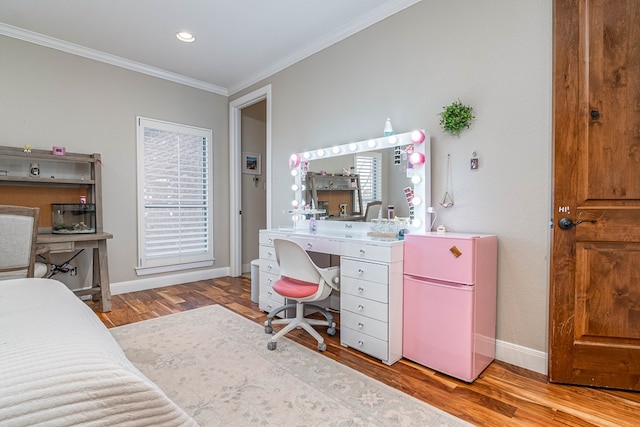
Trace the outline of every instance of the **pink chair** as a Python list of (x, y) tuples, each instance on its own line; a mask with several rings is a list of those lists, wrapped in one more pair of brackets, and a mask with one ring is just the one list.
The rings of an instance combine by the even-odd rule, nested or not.
[[(324, 300), (329, 297), (333, 289), (339, 290), (339, 267), (319, 268), (310, 258), (306, 251), (295, 242), (283, 239), (274, 239), (275, 254), (280, 267), (281, 278), (274, 283), (273, 288), (275, 292), (289, 300), (296, 301), (275, 309), (268, 314), (268, 319), (265, 323), (265, 332), (269, 334), (273, 332), (272, 324), (287, 324), (284, 328), (272, 336), (266, 347), (270, 350), (276, 349), (278, 339), (295, 328), (303, 328), (318, 341), (318, 351), (324, 351), (327, 347), (322, 336), (311, 325), (328, 326), (327, 333), (334, 336), (336, 332), (336, 325), (331, 314), (326, 309), (309, 303)], [(305, 308), (311, 308), (321, 313), (326, 319), (312, 319), (304, 317)], [(279, 312), (295, 308), (296, 318), (273, 319)]]

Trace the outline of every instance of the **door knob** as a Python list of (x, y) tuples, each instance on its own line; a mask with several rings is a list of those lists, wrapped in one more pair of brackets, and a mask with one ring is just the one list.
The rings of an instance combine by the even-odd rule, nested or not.
[(568, 230), (575, 227), (580, 224), (584, 222), (589, 222), (593, 224), (594, 224), (598, 221), (594, 220), (581, 220), (574, 223), (572, 219), (567, 217), (562, 217), (558, 222), (558, 226), (563, 230)]

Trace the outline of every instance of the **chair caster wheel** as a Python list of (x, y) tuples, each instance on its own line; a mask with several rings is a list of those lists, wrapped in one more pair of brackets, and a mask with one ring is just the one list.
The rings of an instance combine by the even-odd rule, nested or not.
[(318, 351), (322, 352), (326, 350), (327, 349), (327, 345), (323, 342), (324, 343), (319, 343), (317, 347)]
[(267, 345), (268, 350), (275, 350), (277, 346), (277, 342), (268, 342)]
[(334, 336), (336, 334), (336, 330), (335, 326), (333, 326), (327, 329), (327, 334), (331, 336)]
[(271, 334), (273, 332), (273, 328), (270, 326), (265, 326), (265, 333), (267, 334)]

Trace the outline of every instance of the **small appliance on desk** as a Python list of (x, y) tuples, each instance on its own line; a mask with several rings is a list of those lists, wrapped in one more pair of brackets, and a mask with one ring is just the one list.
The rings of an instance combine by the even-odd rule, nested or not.
[(52, 204), (52, 234), (81, 234), (96, 233), (96, 208), (94, 203), (82, 203), (80, 204)]

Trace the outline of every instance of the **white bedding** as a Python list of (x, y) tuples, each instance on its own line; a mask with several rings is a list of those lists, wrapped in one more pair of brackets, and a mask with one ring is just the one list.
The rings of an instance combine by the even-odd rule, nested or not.
[(88, 306), (82, 302), (60, 282), (49, 279), (14, 279), (0, 282), (0, 426), (19, 426), (197, 426), (196, 422), (166, 396), (162, 391), (131, 364), (109, 332)]

